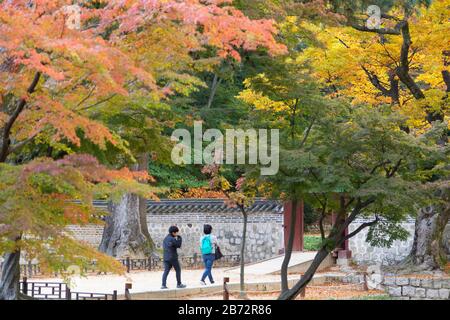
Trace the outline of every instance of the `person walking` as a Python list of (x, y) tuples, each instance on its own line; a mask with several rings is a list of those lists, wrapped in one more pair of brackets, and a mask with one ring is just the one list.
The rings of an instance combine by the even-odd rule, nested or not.
[(204, 231), (203, 229), (204, 235), (200, 239), (200, 247), (204, 264), (205, 266), (205, 270), (201, 278), (200, 284), (206, 285), (205, 279), (208, 277), (211, 284), (214, 284), (212, 273), (212, 269), (215, 258), (215, 250), (217, 246), (217, 238), (212, 234), (212, 226), (208, 224), (204, 224)]
[(178, 256), (177, 249), (181, 247), (182, 243), (182, 239), (179, 233), (179, 229), (175, 226), (171, 226), (169, 229), (169, 233), (163, 241), (163, 258), (164, 270), (162, 278), (162, 285), (161, 289), (168, 289), (167, 285), (167, 277), (172, 267), (175, 269), (176, 275), (177, 284), (177, 288), (184, 288), (187, 286), (181, 283), (181, 268), (178, 260)]

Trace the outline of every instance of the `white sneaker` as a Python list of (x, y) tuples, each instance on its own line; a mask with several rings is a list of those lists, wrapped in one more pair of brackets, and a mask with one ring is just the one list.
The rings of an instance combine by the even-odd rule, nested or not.
[(206, 282), (201, 280), (200, 283), (201, 285), (206, 286)]

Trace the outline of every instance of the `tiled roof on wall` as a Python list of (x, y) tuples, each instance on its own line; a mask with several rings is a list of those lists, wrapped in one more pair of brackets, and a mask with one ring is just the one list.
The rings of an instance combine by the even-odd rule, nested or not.
[[(171, 213), (192, 212), (197, 212), (201, 213), (205, 212), (210, 213), (216, 213), (239, 212), (238, 208), (229, 207), (225, 204), (225, 200), (221, 199), (162, 199), (159, 201), (148, 200), (148, 212), (155, 214)], [(253, 205), (246, 211), (250, 213), (260, 212), (283, 213), (283, 206), (282, 202), (273, 200), (265, 200), (259, 199), (254, 201)], [(100, 209), (107, 209), (107, 201), (99, 200), (94, 200), (94, 206)]]

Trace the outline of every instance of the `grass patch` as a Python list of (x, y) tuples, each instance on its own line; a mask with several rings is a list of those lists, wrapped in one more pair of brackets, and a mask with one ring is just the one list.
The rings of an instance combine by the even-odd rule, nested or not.
[(321, 243), (321, 238), (320, 236), (312, 235), (305, 235), (304, 238), (304, 250), (307, 251), (315, 251), (319, 250)]

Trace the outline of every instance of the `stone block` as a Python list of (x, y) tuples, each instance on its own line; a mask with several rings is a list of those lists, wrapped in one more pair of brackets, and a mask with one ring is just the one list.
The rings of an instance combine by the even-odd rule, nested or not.
[(425, 298), (426, 296), (426, 289), (422, 288), (416, 288), (415, 291), (414, 298)]
[(446, 300), (450, 299), (450, 291), (449, 289), (445, 289), (441, 288), (443, 289), (439, 289), (439, 297), (442, 299), (446, 299)]
[(399, 285), (408, 285), (409, 283), (409, 279), (404, 277), (397, 277), (396, 280), (396, 284)]
[(387, 290), (388, 294), (394, 297), (398, 297), (402, 296), (402, 288), (398, 286), (390, 286), (386, 288), (388, 289)]
[(429, 298), (434, 299), (438, 299), (440, 298), (439, 291), (438, 289), (427, 289), (426, 293), (426, 297)]
[(402, 296), (406, 296), (413, 297), (415, 294), (416, 288), (412, 286), (403, 286), (402, 289)]
[(442, 288), (446, 289), (450, 289), (450, 279), (443, 279), (442, 282)]
[(410, 285), (413, 286), (420, 287), (421, 279), (417, 278), (411, 278), (410, 281)]
[(440, 289), (442, 286), (442, 280), (440, 279), (434, 279), (433, 282), (433, 288), (436, 289)]
[(433, 280), (431, 279), (421, 279), (421, 286), (425, 288), (432, 288), (433, 286)]
[(384, 279), (383, 284), (386, 285), (394, 285), (396, 281), (395, 277), (393, 276), (385, 276)]
[(336, 262), (337, 265), (340, 266), (348, 266), (350, 263), (350, 259), (337, 259)]

